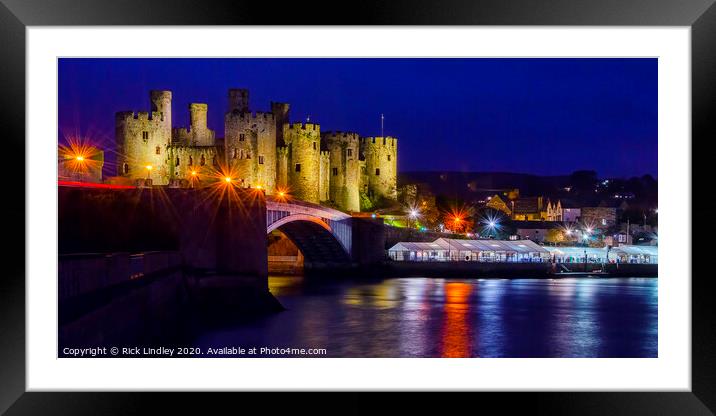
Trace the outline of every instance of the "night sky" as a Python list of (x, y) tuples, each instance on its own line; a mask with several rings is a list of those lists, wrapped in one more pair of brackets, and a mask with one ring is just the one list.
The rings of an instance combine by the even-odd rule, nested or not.
[[(559, 175), (582, 169), (595, 169), (601, 177), (657, 176), (657, 59), (59, 59), (59, 140), (74, 134), (86, 137), (106, 150), (114, 150), (114, 112), (127, 110), (149, 111), (149, 89), (165, 89), (173, 91), (173, 127), (189, 125), (188, 106), (189, 102), (209, 103), (209, 127), (216, 130), (217, 137), (223, 137), (223, 120), (229, 88), (249, 88), (251, 111), (270, 111), (270, 100), (291, 103), (291, 121), (303, 121), (310, 115), (311, 122), (321, 123), (321, 130), (355, 131), (363, 135), (380, 135), (380, 113), (385, 114), (385, 133), (399, 138), (399, 171), (493, 171)], [(108, 151), (107, 160), (111, 165), (113, 158)]]

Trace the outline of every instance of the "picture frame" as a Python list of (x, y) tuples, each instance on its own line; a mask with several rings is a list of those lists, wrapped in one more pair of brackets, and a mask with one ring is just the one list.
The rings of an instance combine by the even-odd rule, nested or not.
[[(204, 4), (163, 0), (150, 2), (130, 1), (124, 2), (55, 0), (0, 0), (0, 36), (2, 48), (0, 115), (6, 138), (6, 151), (15, 157), (9, 157), (12, 172), (23, 172), (23, 180), (13, 180), (6, 183), (15, 200), (6, 206), (12, 244), (6, 248), (5, 259), (25, 259), (25, 229), (24, 174), (27, 170), (25, 148), (25, 118), (26, 26), (117, 25), (313, 25), (493, 25), (690, 26), (692, 35), (692, 169), (696, 167), (693, 146), (716, 138), (716, 129), (712, 120), (716, 111), (716, 7), (711, 0), (682, 2), (625, 0), (620, 2), (574, 1), (531, 2), (524, 0), (471, 2), (463, 0), (436, 2), (365, 2), (344, 5), (345, 9), (334, 8), (332, 13), (316, 13), (307, 4), (295, 3), (277, 9), (274, 4), (239, 1), (217, 1)], [(481, 393), (477, 396), (461, 395), (460, 399), (483, 406), (493, 405), (508, 411), (538, 411), (549, 414), (623, 414), (646, 413), (673, 414), (713, 414), (716, 408), (716, 336), (713, 331), (714, 315), (706, 273), (700, 273), (700, 279), (691, 279), (692, 307), (692, 392), (621, 392)], [(148, 410), (154, 400), (160, 401), (166, 412), (179, 410), (209, 412), (220, 411), (225, 402), (237, 402), (235, 397), (177, 394), (155, 396), (135, 393), (48, 393), (26, 392), (25, 329), (25, 262), (12, 262), (0, 283), (0, 411), (15, 414), (51, 413), (56, 414), (125, 414)], [(337, 397), (349, 411), (371, 411), (371, 401), (352, 393), (342, 393)], [(427, 395), (412, 400), (400, 399), (383, 410), (403, 409), (401, 402), (409, 401), (423, 409), (442, 408), (441, 401)], [(297, 398), (277, 400), (259, 394), (255, 403), (269, 405), (272, 413), (282, 407), (294, 410)], [(706, 189), (708, 175), (692, 170), (692, 189)], [(685, 260), (684, 269), (695, 273), (693, 258), (702, 258), (692, 230), (693, 257)], [(688, 203), (696, 219), (705, 206)]]

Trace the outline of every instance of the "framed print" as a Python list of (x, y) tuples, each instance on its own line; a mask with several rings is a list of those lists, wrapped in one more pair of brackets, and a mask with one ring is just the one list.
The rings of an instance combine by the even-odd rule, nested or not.
[[(221, 409), (219, 401), (175, 392), (461, 391), (468, 402), (487, 400), (513, 411), (538, 407), (548, 413), (639, 413), (711, 414), (714, 408), (712, 311), (704, 272), (694, 268), (702, 250), (691, 225), (698, 219), (708, 175), (694, 170), (693, 145), (713, 136), (716, 10), (711, 1), (601, 4), (502, 2), (345, 5), (354, 12), (315, 16), (306, 5), (273, 6), (231, 2), (189, 3), (25, 2), (3, 0), (0, 15), (3, 42), (2, 113), (12, 177), (6, 181), (9, 214), (8, 271), (2, 280), (2, 382), (0, 409), (11, 414), (140, 412), (154, 397), (136, 392), (173, 392), (170, 407), (185, 410), (198, 398), (197, 411)], [(352, 393), (335, 398), (369, 411), (368, 401)], [(270, 404), (293, 410), (296, 398)]]

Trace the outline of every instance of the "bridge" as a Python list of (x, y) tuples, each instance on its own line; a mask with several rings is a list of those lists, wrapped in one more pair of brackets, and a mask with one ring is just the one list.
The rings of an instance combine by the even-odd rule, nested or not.
[(312, 265), (346, 265), (352, 263), (352, 220), (351, 216), (343, 212), (326, 207), (297, 200), (287, 201), (280, 201), (275, 198), (267, 197), (266, 202), (266, 214), (267, 234), (277, 229), (287, 236), (299, 249), (304, 257), (304, 261)]
[[(137, 244), (142, 242), (140, 249), (161, 250), (174, 247), (181, 252), (184, 263), (194, 268), (241, 274), (263, 275), (267, 273), (267, 257), (266, 236), (275, 230), (280, 231), (296, 245), (303, 255), (306, 268), (326, 268), (364, 265), (382, 260), (384, 256), (382, 221), (366, 218), (357, 218), (335, 209), (298, 200), (264, 195), (262, 191), (254, 189), (227, 188), (220, 192), (210, 189), (140, 188), (64, 183), (60, 183), (60, 237), (70, 243), (63, 252), (68, 253), (106, 251), (138, 251)], [(108, 229), (107, 224), (117, 224), (119, 219), (123, 223), (119, 230)], [(103, 250), (108, 241), (117, 243)], [(162, 238), (148, 234), (153, 229)], [(121, 235), (127, 236), (121, 243), (116, 241)], [(162, 245), (167, 241), (176, 241), (176, 244)], [(140, 218), (134, 215), (141, 212)]]

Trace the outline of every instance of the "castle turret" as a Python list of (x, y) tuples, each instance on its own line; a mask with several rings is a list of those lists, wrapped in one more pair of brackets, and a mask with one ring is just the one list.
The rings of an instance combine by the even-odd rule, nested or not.
[(284, 146), (285, 142), (283, 136), (283, 125), (289, 123), (290, 123), (289, 115), (290, 105), (287, 103), (271, 102), (271, 111), (274, 116), (276, 124), (277, 140), (277, 146)]
[(165, 90), (152, 90), (150, 93), (151, 110), (160, 114), (161, 123), (166, 135), (167, 145), (171, 139), (172, 119), (172, 107), (171, 103), (172, 99), (172, 92)]
[(329, 200), (335, 203), (339, 208), (349, 211), (360, 211), (359, 198), (359, 185), (360, 179), (359, 156), (360, 142), (358, 133), (344, 132), (330, 132), (322, 134), (322, 144), (330, 152), (329, 175)]
[(249, 91), (246, 89), (229, 89), (228, 94), (228, 112), (232, 112), (241, 113), (249, 112)]
[(369, 196), (374, 197), (381, 197), (394, 200), (397, 199), (397, 139), (393, 137), (366, 137), (361, 139), (361, 152), (365, 158), (367, 184)]
[(320, 202), (320, 162), (321, 158), (320, 151), (320, 125), (311, 123), (296, 123), (283, 125), (283, 137), (289, 149), (288, 174), (289, 189), (295, 198), (315, 203)]

